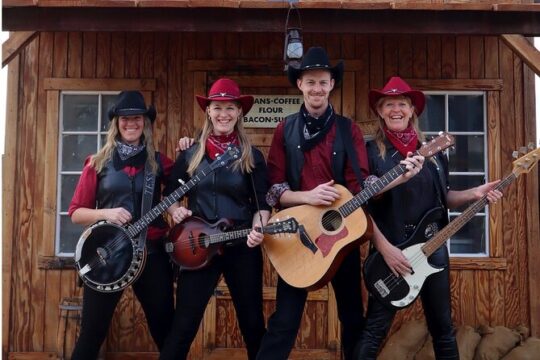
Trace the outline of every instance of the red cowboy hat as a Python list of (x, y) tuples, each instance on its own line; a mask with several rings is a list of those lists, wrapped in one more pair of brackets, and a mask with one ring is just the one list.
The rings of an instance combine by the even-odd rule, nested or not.
[(416, 114), (420, 116), (425, 106), (425, 97), (422, 91), (413, 90), (404, 80), (396, 76), (391, 78), (381, 90), (370, 90), (368, 96), (370, 106), (375, 113), (377, 113), (377, 108), (376, 110), (377, 103), (381, 98), (389, 96), (402, 96), (409, 97), (415, 109)]
[(223, 78), (216, 81), (211, 87), (207, 97), (196, 95), (196, 99), (202, 110), (205, 111), (208, 105), (211, 101), (231, 101), (240, 103), (244, 116), (248, 113), (252, 106), (254, 101), (254, 97), (250, 95), (241, 95), (239, 87), (237, 83), (230, 79)]

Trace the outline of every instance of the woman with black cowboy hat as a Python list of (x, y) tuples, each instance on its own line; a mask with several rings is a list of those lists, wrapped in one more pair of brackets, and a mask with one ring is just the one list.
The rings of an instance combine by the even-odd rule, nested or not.
[[(448, 166), (446, 157), (440, 154), (427, 161), (418, 173), (411, 180), (384, 193), (370, 202), (369, 211), (384, 235), (373, 240), (375, 248), (380, 252), (388, 266), (395, 274), (405, 275), (411, 271), (410, 265), (404, 255), (395, 245), (402, 243), (412, 235), (415, 227), (427, 211), (442, 205), (446, 208), (455, 208), (480, 198), (487, 193), (491, 202), (497, 201), (502, 195), (499, 191), (489, 191), (497, 182), (488, 183), (475, 188), (461, 191), (449, 190), (448, 183)], [(395, 166), (410, 153), (415, 151), (424, 140), (424, 136), (418, 126), (418, 117), (425, 107), (425, 98), (423, 93), (413, 89), (399, 77), (392, 77), (381, 90), (370, 90), (369, 95), (369, 103), (372, 109), (379, 117), (379, 127), (375, 139), (367, 144), (370, 169), (373, 177), (380, 177)], [(449, 283), (449, 261), (447, 248), (443, 246), (429, 257), (429, 262), (437, 267), (445, 267), (444, 270), (428, 277), (420, 294), (429, 330), (432, 336), (436, 359), (459, 359), (458, 351), (451, 319), (450, 288)], [(396, 312), (386, 307), (371, 296), (369, 300), (365, 328), (357, 348), (357, 358), (363, 360), (376, 358), (381, 344), (386, 336)], [(441, 228), (449, 221), (445, 216), (439, 220)], [(367, 178), (368, 183), (374, 178)]]
[[(75, 224), (90, 225), (103, 219), (119, 225), (138, 220), (141, 216), (141, 206), (146, 163), (155, 177), (154, 195), (152, 200), (153, 206), (161, 200), (161, 188), (173, 164), (172, 160), (155, 150), (152, 139), (152, 124), (156, 117), (156, 111), (152, 106), (147, 108), (142, 94), (137, 91), (124, 91), (118, 95), (115, 105), (109, 111), (110, 124), (105, 144), (96, 154), (89, 157), (86, 161), (69, 208), (69, 214)], [(152, 337), (158, 348), (162, 346), (171, 324), (174, 311), (172, 269), (167, 255), (164, 251), (162, 240), (168, 232), (168, 225), (161, 216), (148, 226), (146, 239), (147, 257), (145, 266), (140, 276), (133, 284), (133, 290), (144, 311)], [(83, 306), (81, 331), (72, 355), (72, 359), (96, 359), (101, 345), (106, 337), (116, 306), (124, 291), (104, 293), (97, 291), (85, 285), (83, 293)]]
[(270, 208), (263, 199), (268, 189), (266, 164), (262, 153), (250, 144), (242, 124), (243, 117), (252, 108), (254, 97), (241, 95), (238, 85), (230, 79), (219, 79), (212, 86), (207, 97), (197, 95), (197, 102), (206, 114), (206, 120), (194, 146), (180, 153), (176, 161), (165, 193), (171, 192), (176, 188), (178, 179), (188, 180), (198, 169), (211, 162), (230, 145), (241, 147), (242, 156), (228, 167), (217, 169), (213, 175), (205, 178), (188, 194), (187, 208), (176, 203), (168, 210), (176, 224), (194, 215), (212, 224), (223, 218), (232, 221), (234, 229), (253, 229), (245, 240), (226, 247), (221, 254), (213, 258), (206, 267), (196, 270), (181, 270), (178, 276), (176, 310), (172, 327), (161, 353), (160, 359), (185, 359), (198, 329), (208, 302), (222, 273), (230, 291), (242, 335), (247, 348), (248, 358), (254, 359), (265, 331), (262, 302), (262, 253), (259, 246), (264, 236), (254, 228), (266, 224), (270, 215)]
[[(308, 50), (299, 68), (288, 67), (289, 81), (303, 93), (304, 101), (298, 113), (287, 116), (275, 131), (268, 157), (269, 174), (271, 187), (267, 197), (268, 204), (280, 208), (308, 204), (318, 206), (330, 206), (339, 196), (339, 192), (333, 185), (337, 183), (344, 185), (354, 195), (361, 190), (362, 182), (369, 174), (365, 145), (361, 129), (349, 119), (337, 114), (329, 101), (330, 93), (343, 77), (343, 62), (331, 67), (325, 50), (320, 47), (313, 47)], [(306, 289), (294, 288), (279, 278), (277, 287), (276, 310), (268, 322), (268, 328), (257, 359), (264, 360), (286, 360), (293, 347), (307, 297)], [(359, 248), (355, 247), (344, 259), (331, 282), (336, 295), (338, 314), (342, 327), (342, 346), (345, 359), (351, 359), (355, 345), (361, 333), (364, 323), (361, 290), (361, 273)], [(419, 159), (407, 159), (409, 168)], [(410, 177), (409, 173), (395, 181), (403, 181)], [(375, 228), (375, 237), (381, 234)]]

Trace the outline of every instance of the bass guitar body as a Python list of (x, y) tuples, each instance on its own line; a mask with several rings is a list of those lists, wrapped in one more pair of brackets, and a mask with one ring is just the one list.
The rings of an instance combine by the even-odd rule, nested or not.
[(178, 264), (182, 270), (195, 270), (200, 269), (206, 266), (214, 256), (220, 252), (222, 244), (212, 244), (210, 240), (212, 235), (221, 234), (226, 228), (231, 226), (231, 223), (224, 218), (214, 224), (210, 224), (199, 218), (195, 217), (191, 217), (188, 221), (175, 225), (168, 236), (173, 245), (170, 250), (170, 255), (174, 262)]
[(314, 290), (323, 286), (332, 278), (345, 256), (355, 247), (360, 245), (358, 239), (363, 236), (368, 228), (368, 221), (362, 208), (358, 208), (346, 217), (340, 211), (339, 207), (352, 198), (352, 194), (344, 187), (340, 185), (334, 185), (340, 194), (340, 198), (329, 207), (308, 205), (295, 206), (278, 212), (269, 220), (269, 224), (293, 218), (300, 224), (298, 232), (291, 234), (265, 235), (263, 243), (266, 252), (273, 266), (285, 282), (294, 287)]
[(383, 257), (379, 252), (375, 252), (368, 256), (364, 264), (364, 278), (366, 286), (372, 295), (380, 302), (389, 308), (400, 309), (406, 307), (412, 304), (418, 296), (427, 277), (444, 269), (435, 267), (428, 262), (428, 258), (422, 250), (422, 246), (440, 230), (439, 220), (445, 215), (441, 208), (435, 208), (426, 213), (407, 241), (402, 244), (397, 246), (402, 252), (412, 266), (412, 273), (402, 276), (395, 276), (385, 262)]
[(115, 224), (104, 221), (100, 221), (87, 228), (80, 237), (75, 250), (75, 264), (83, 282), (92, 289), (103, 292), (112, 292), (121, 290), (131, 284), (140, 276), (146, 260), (146, 247), (139, 248), (136, 242), (128, 234), (125, 228)]

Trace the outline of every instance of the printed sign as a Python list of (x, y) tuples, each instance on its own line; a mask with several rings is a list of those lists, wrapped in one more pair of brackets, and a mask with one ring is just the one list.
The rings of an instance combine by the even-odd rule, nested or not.
[(254, 95), (254, 104), (252, 108), (244, 119), (244, 127), (249, 128), (275, 128), (283, 119), (287, 115), (298, 112), (303, 101), (303, 95)]

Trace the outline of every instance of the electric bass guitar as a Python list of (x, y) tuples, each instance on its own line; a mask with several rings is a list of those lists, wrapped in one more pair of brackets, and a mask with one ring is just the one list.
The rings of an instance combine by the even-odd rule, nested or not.
[[(189, 217), (186, 221), (175, 225), (169, 234), (169, 238), (170, 242), (166, 243), (166, 250), (170, 255), (171, 259), (183, 270), (195, 270), (205, 267), (216, 254), (220, 253), (223, 245), (238, 239), (245, 238), (251, 231), (251, 229), (245, 229), (230, 231), (224, 231), (232, 226), (231, 222), (226, 219), (221, 219), (215, 223), (211, 224), (200, 218), (196, 217)], [(298, 229), (298, 224), (294, 217), (286, 220), (272, 223), (266, 226), (262, 227), (260, 231), (265, 234), (272, 234), (295, 233)]]
[[(366, 286), (372, 295), (383, 304), (391, 308), (400, 309), (411, 305), (418, 296), (427, 277), (434, 273), (441, 272), (444, 268), (436, 268), (429, 264), (428, 257), (445, 244), (447, 240), (457, 232), (481, 210), (488, 204), (487, 195), (472, 204), (461, 214), (439, 231), (437, 221), (446, 216), (446, 212), (441, 208), (432, 209), (425, 214), (408, 240), (398, 246), (412, 267), (412, 273), (403, 276), (395, 276), (389, 268), (379, 252), (372, 253), (366, 260), (364, 266), (364, 277)], [(509, 185), (522, 173), (528, 173), (540, 159), (540, 147), (513, 162), (513, 170), (493, 188), (501, 191)]]
[[(270, 218), (269, 223), (280, 221), (290, 218), (294, 218), (301, 224), (297, 233), (293, 234), (277, 235), (265, 234), (263, 245), (272, 264), (283, 280), (293, 287), (315, 290), (325, 285), (333, 276), (344, 258), (352, 249), (360, 244), (359, 238), (363, 236), (371, 225), (362, 208), (365, 203), (389, 184), (407, 171), (405, 165), (399, 164), (377, 180), (354, 196), (342, 185), (333, 185), (341, 196), (330, 206), (299, 205), (280, 211)], [(443, 133), (417, 150), (418, 154), (428, 158), (454, 144), (454, 139), (449, 133)], [(370, 236), (364, 236), (362, 240), (367, 240)]]
[(174, 203), (183, 196), (203, 179), (218, 168), (225, 166), (241, 156), (239, 148), (231, 147), (223, 154), (217, 157), (213, 162), (197, 172), (188, 182), (183, 184), (149, 211), (133, 224), (125, 226), (121, 226), (105, 221), (100, 221), (88, 227), (81, 235), (75, 248), (75, 262), (78, 273), (83, 282), (92, 289), (102, 292), (114, 292), (122, 290), (135, 281), (141, 273), (145, 263), (146, 257), (145, 241), (139, 239), (137, 235)]

